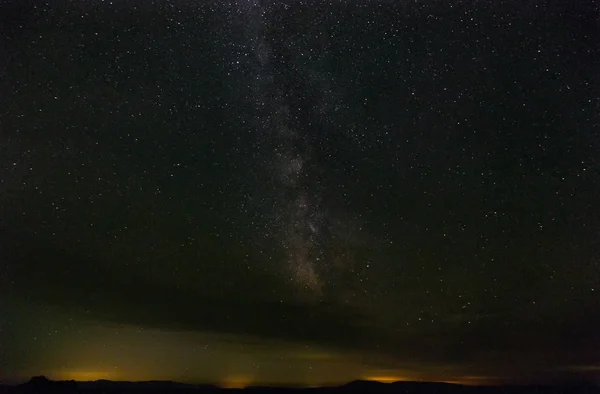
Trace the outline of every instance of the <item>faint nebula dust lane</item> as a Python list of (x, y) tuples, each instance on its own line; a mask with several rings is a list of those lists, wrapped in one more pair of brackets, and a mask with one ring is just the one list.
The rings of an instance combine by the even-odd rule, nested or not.
[(314, 186), (314, 181), (306, 168), (311, 165), (311, 144), (305, 130), (299, 126), (290, 101), (291, 97), (298, 93), (288, 86), (290, 72), (301, 78), (304, 71), (288, 60), (290, 56), (285, 53), (294, 50), (283, 42), (284, 31), (274, 31), (272, 18), (276, 11), (273, 4), (254, 2), (239, 4), (250, 17), (247, 32), (255, 59), (255, 106), (259, 108), (260, 118), (258, 122), (260, 128), (274, 143), (274, 147), (267, 161), (275, 179), (276, 204), (273, 208), (274, 230), (284, 251), (286, 276), (301, 289), (317, 295), (321, 294), (324, 284), (318, 265), (324, 263), (323, 240), (319, 238), (320, 226), (325, 225), (318, 203), (320, 197)]

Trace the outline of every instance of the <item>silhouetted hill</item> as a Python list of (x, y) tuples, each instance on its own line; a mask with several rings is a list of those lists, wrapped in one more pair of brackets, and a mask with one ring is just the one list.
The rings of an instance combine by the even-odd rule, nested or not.
[(44, 376), (34, 376), (26, 383), (15, 388), (20, 389), (29, 392), (45, 392), (49, 391), (56, 392), (72, 392), (78, 389), (77, 383), (74, 381), (54, 381), (50, 380)]
[(85, 382), (65, 381), (52, 381), (43, 376), (36, 376), (26, 383), (14, 386), (0, 385), (0, 393), (31, 393), (56, 392), (100, 394), (123, 393), (134, 393), (138, 394), (171, 392), (184, 393), (225, 393), (234, 392), (239, 394), (244, 392), (255, 393), (268, 392), (326, 394), (346, 394), (362, 393), (389, 394), (393, 393), (412, 394), (427, 394), (431, 393), (450, 394), (523, 394), (527, 393), (544, 394), (572, 393), (579, 394), (600, 394), (600, 387), (591, 385), (561, 386), (466, 386), (455, 384), (416, 382), (405, 382), (385, 383), (357, 380), (338, 387), (298, 388), (291, 388), (256, 386), (243, 389), (223, 389), (213, 385), (198, 385), (181, 383), (170, 381), (155, 381), (135, 382), (102, 380)]

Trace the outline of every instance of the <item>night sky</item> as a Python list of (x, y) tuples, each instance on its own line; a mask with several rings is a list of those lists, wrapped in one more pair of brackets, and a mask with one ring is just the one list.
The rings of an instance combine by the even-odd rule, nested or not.
[(0, 381), (19, 382), (39, 373), (55, 379), (173, 380), (237, 386), (252, 384), (334, 384), (356, 379), (448, 381), (470, 383), (596, 381), (600, 380), (600, 10), (596, 1), (377, 1), (264, 0), (196, 1), (73, 0), (56, 2), (5, 0), (0, 4)]

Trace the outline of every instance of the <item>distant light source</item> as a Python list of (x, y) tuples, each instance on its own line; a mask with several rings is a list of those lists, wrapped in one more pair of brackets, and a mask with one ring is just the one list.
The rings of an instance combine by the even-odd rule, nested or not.
[(221, 384), (221, 388), (245, 388), (251, 384), (255, 380), (251, 376), (243, 375), (235, 375), (233, 376), (228, 376)]
[(407, 379), (397, 376), (369, 376), (364, 379), (371, 381), (374, 381), (382, 383), (391, 383), (399, 381), (403, 381)]
[(55, 374), (50, 374), (56, 376), (57, 379), (62, 380), (88, 381), (92, 381), (104, 379), (109, 380), (116, 379), (115, 374), (108, 371), (96, 371), (74, 370), (72, 371), (67, 370), (63, 371), (60, 371)]

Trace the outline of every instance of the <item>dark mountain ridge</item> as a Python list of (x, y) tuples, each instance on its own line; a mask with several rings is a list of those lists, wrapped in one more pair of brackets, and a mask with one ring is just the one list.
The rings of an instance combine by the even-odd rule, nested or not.
[(266, 392), (280, 392), (340, 393), (404, 393), (408, 394), (445, 393), (452, 394), (456, 393), (467, 394), (475, 393), (504, 394), (544, 393), (551, 394), (565, 393), (600, 394), (600, 386), (594, 385), (562, 385), (550, 386), (546, 385), (474, 386), (447, 383), (427, 382), (408, 382), (402, 381), (390, 383), (383, 383), (374, 381), (356, 380), (340, 386), (303, 388), (297, 387), (263, 386), (250, 386), (244, 389), (222, 388), (216, 385), (204, 384), (192, 384), (169, 381), (142, 381), (138, 382), (102, 380), (92, 381), (54, 381), (42, 376), (38, 376), (25, 383), (17, 385), (0, 385), (0, 392), (4, 393), (39, 392), (99, 393), (143, 393), (170, 392), (201, 393), (208, 392), (212, 393), (243, 392), (259, 393)]

